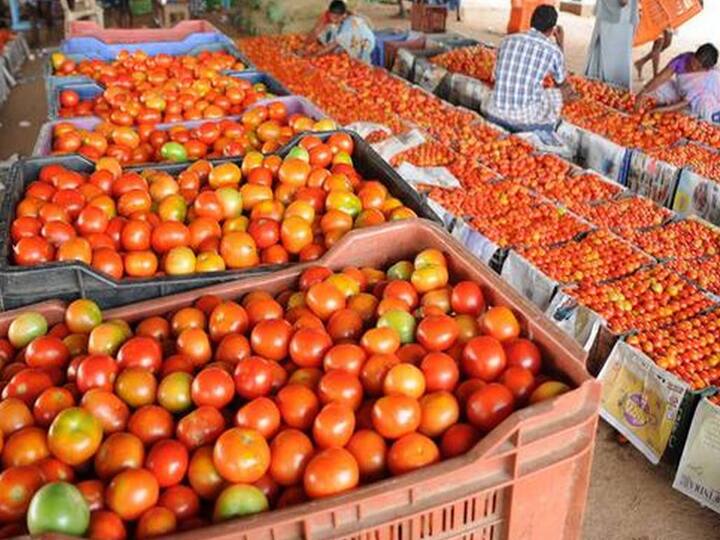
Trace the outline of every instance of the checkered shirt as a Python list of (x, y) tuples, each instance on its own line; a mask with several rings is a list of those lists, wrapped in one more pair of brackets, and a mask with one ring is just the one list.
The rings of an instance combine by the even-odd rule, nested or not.
[(566, 74), (563, 54), (559, 47), (543, 34), (535, 29), (531, 29), (527, 33), (514, 34), (505, 38), (500, 45), (495, 70), (495, 87), (493, 95), (493, 107), (497, 112), (505, 113), (517, 120), (527, 119), (529, 121), (537, 115), (537, 109), (542, 107), (547, 98), (542, 82), (549, 72), (557, 84), (564, 83)]

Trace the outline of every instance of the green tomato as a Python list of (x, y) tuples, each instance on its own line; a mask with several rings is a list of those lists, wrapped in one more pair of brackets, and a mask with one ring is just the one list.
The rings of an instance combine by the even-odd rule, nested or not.
[(401, 343), (405, 344), (413, 342), (415, 339), (416, 319), (409, 313), (401, 310), (394, 309), (388, 311), (381, 316), (377, 323), (377, 327), (389, 327), (394, 329), (400, 337)]
[(333, 164), (342, 164), (353, 165), (352, 158), (347, 152), (343, 151), (339, 151), (333, 158)]
[(31, 501), (27, 515), (27, 526), (31, 535), (38, 535), (46, 533), (57, 533), (83, 537), (89, 527), (90, 512), (84, 497), (76, 487), (66, 482), (53, 482), (44, 486), (36, 492)]
[(329, 193), (326, 199), (326, 207), (329, 209), (336, 209), (350, 215), (354, 218), (362, 211), (362, 202), (354, 193), (347, 191), (334, 190)]
[(230, 519), (254, 514), (268, 510), (269, 506), (267, 499), (262, 491), (253, 485), (245, 484), (235, 484), (224, 489), (217, 498), (215, 505), (213, 517), (213, 521), (224, 521)]
[(390, 267), (387, 271), (387, 276), (388, 280), (403, 280), (408, 281), (410, 278), (414, 269), (413, 264), (409, 261), (399, 261)]
[(184, 146), (179, 143), (175, 142), (167, 142), (162, 146), (161, 151), (161, 155), (163, 159), (175, 162), (182, 162), (187, 161), (187, 152)]
[(48, 329), (48, 325), (44, 316), (36, 312), (27, 312), (20, 315), (12, 321), (8, 330), (8, 339), (15, 348), (21, 348), (27, 345), (37, 337), (45, 335)]
[(193, 378), (190, 374), (183, 372), (174, 372), (163, 378), (157, 390), (157, 399), (160, 405), (172, 413), (180, 413), (185, 411), (192, 407), (191, 388)]
[(308, 163), (310, 158), (308, 151), (302, 147), (296, 146), (291, 149), (286, 159), (293, 158), (299, 159), (304, 161)]

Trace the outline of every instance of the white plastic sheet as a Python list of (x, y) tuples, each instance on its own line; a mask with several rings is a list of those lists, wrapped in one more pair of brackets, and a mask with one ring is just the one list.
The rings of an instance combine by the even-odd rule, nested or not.
[(550, 278), (539, 270), (533, 264), (522, 257), (516, 251), (510, 251), (502, 266), (501, 276), (514, 288), (543, 311), (547, 309), (557, 289), (558, 283)]
[(656, 159), (640, 151), (632, 151), (628, 170), (627, 185), (628, 189), (640, 195), (647, 197), (659, 204), (668, 208), (672, 206), (674, 194), (677, 187), (680, 172), (679, 168), (666, 162)]
[(472, 253), (480, 260), (488, 264), (500, 248), (497, 244), (493, 242), (479, 232), (474, 229), (459, 217), (454, 223), (451, 232), (452, 236), (456, 238)]
[(577, 303), (575, 299), (560, 289), (554, 297), (545, 311), (546, 315), (562, 330), (576, 341), (584, 350), (589, 352), (594, 346), (604, 322), (602, 318), (592, 310)]
[(425, 143), (425, 138), (421, 132), (417, 129), (413, 129), (408, 132), (391, 137), (378, 143), (371, 145), (375, 150), (385, 161), (390, 162), (395, 155)]
[(412, 186), (415, 187), (421, 184), (431, 185), (446, 188), (461, 188), (462, 186), (455, 176), (445, 167), (419, 167), (407, 162), (403, 162), (395, 169), (402, 178)]

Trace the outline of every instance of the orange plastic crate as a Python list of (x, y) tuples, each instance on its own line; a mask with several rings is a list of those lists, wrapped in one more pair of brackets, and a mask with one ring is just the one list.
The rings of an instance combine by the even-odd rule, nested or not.
[(678, 27), (702, 11), (702, 6), (698, 0), (640, 0), (640, 20), (636, 31), (634, 45), (641, 45), (653, 41), (662, 34), (665, 29)]
[[(580, 538), (588, 489), (602, 385), (590, 376), (584, 366), (585, 352), (536, 308), (485, 265), (473, 257), (455, 238), (427, 220), (413, 220), (353, 231), (342, 238), (321, 260), (269, 274), (143, 302), (105, 311), (105, 319), (124, 319), (130, 323), (149, 316), (164, 314), (186, 306), (203, 294), (215, 294), (223, 298), (235, 298), (257, 289), (275, 294), (295, 284), (304, 269), (319, 264), (338, 270), (349, 265), (380, 267), (414, 255), (422, 249), (435, 248), (445, 253), (453, 280), (469, 279), (480, 283), (490, 305), (509, 305), (518, 316), (525, 333), (538, 343), (549, 366), (575, 387), (564, 395), (518, 410), (483, 438), (468, 454), (404, 475), (364, 486), (345, 494), (239, 520), (163, 537), (178, 540), (204, 539), (213, 540), (318, 540), (335, 539), (358, 540), (490, 540), (513, 539), (536, 540)], [(17, 313), (31, 309), (43, 312), (51, 324), (63, 321), (63, 303), (50, 302), (0, 314), (0, 336)]]

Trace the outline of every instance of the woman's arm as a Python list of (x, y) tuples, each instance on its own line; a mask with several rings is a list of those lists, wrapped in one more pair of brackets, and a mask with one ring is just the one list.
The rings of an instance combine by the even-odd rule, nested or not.
[(668, 64), (661, 72), (645, 85), (645, 87), (639, 92), (638, 97), (648, 94), (654, 91), (661, 86), (672, 79), (674, 72), (672, 68), (671, 64)]
[(668, 105), (662, 106), (656, 108), (651, 110), (650, 112), (655, 113), (667, 113), (676, 111), (681, 110), (689, 106), (689, 101), (683, 100), (676, 103)]
[(325, 21), (324, 21), (323, 17), (320, 17), (311, 31), (307, 36), (305, 42), (306, 45), (310, 45), (317, 41), (323, 29), (326, 25)]

